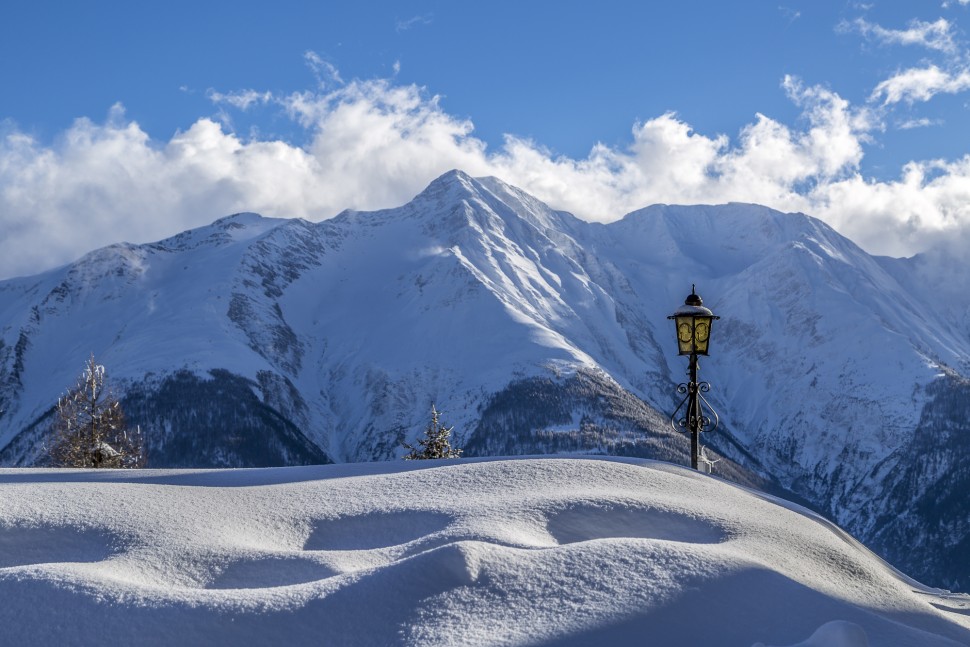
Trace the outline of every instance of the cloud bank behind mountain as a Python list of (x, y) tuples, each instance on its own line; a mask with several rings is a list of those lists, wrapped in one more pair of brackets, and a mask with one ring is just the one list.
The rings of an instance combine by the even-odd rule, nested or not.
[[(373, 209), (401, 205), (436, 176), (455, 167), (477, 176), (495, 175), (530, 192), (551, 205), (591, 221), (611, 221), (645, 205), (747, 202), (819, 216), (874, 254), (909, 256), (945, 240), (961, 239), (970, 221), (970, 154), (956, 160), (910, 161), (891, 181), (864, 177), (859, 166), (874, 136), (884, 127), (878, 109), (854, 106), (833, 91), (786, 76), (782, 88), (802, 112), (795, 128), (760, 113), (733, 135), (699, 133), (673, 111), (633, 125), (629, 142), (615, 147), (597, 143), (582, 160), (560, 155), (531, 140), (507, 134), (501, 147), (491, 149), (475, 135), (472, 120), (448, 113), (426, 89), (385, 79), (343, 81), (335, 70), (317, 90), (283, 95), (252, 90), (208, 93), (215, 110), (165, 141), (154, 139), (116, 103), (101, 123), (82, 117), (48, 143), (8, 122), (0, 130), (0, 277), (33, 273), (73, 259), (91, 248), (119, 241), (144, 242), (209, 222), (215, 217), (240, 211), (320, 221), (346, 209)], [(254, 110), (272, 111), (303, 134), (300, 142), (254, 132), (236, 132), (232, 118)]]

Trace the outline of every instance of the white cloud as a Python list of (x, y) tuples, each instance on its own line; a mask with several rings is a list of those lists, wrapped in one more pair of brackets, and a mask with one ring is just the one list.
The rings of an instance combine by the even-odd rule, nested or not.
[(911, 162), (905, 166), (898, 181), (878, 182), (864, 179), (857, 175), (819, 188), (812, 197), (818, 214), (837, 226), (843, 233), (860, 241), (872, 251), (892, 255), (908, 255), (957, 237), (965, 238), (970, 230), (970, 155), (953, 162), (934, 161)]
[(790, 7), (784, 6), (779, 6), (778, 9), (782, 14), (788, 23), (790, 25), (801, 17), (801, 12)]
[(760, 114), (734, 137), (697, 133), (673, 112), (634, 125), (629, 146), (596, 145), (582, 160), (553, 155), (537, 143), (510, 135), (496, 151), (474, 137), (472, 122), (452, 116), (420, 88), (387, 80), (355, 81), (330, 90), (268, 97), (263, 93), (213, 93), (210, 97), (234, 108), (269, 102), (307, 130), (304, 146), (255, 138), (243, 141), (211, 119), (201, 119), (166, 142), (153, 140), (117, 106), (102, 124), (80, 119), (50, 145), (9, 126), (0, 135), (0, 276), (34, 272), (119, 240), (141, 242), (158, 239), (237, 211), (250, 210), (271, 216), (327, 219), (345, 208), (372, 209), (404, 204), (436, 176), (455, 167), (474, 175), (497, 175), (555, 206), (590, 220), (608, 221), (652, 203), (755, 202), (783, 210), (800, 210), (823, 218), (873, 252), (907, 255), (970, 223), (970, 159), (910, 163), (895, 181), (877, 182), (859, 174), (865, 145), (882, 124), (866, 109), (855, 108), (832, 91), (786, 78), (783, 88), (802, 111), (804, 127), (794, 128)]
[(938, 94), (954, 94), (970, 89), (970, 69), (967, 65), (968, 53), (963, 42), (957, 39), (953, 23), (941, 18), (933, 22), (911, 21), (908, 28), (903, 30), (888, 29), (859, 17), (853, 21), (843, 21), (838, 27), (839, 32), (857, 31), (866, 38), (885, 45), (917, 45), (931, 50), (942, 59), (942, 65), (924, 61), (921, 66), (901, 70), (877, 85), (868, 99), (872, 102), (882, 101), (883, 107), (903, 102), (910, 104), (928, 101)]
[(433, 16), (432, 12), (427, 14), (419, 15), (406, 19), (396, 21), (395, 27), (397, 32), (407, 31), (419, 25), (430, 25), (433, 21)]
[(852, 21), (845, 21), (838, 26), (841, 31), (857, 31), (865, 37), (886, 45), (915, 45), (950, 54), (956, 53), (957, 47), (954, 40), (952, 24), (942, 17), (934, 22), (925, 22), (917, 20), (911, 21), (908, 29), (901, 30), (889, 29), (861, 18)]
[(259, 92), (253, 89), (227, 93), (221, 93), (211, 89), (206, 92), (207, 98), (215, 104), (227, 104), (237, 109), (245, 111), (254, 105), (266, 104), (273, 100), (273, 95), (269, 92)]
[(902, 121), (896, 124), (896, 128), (900, 130), (908, 130), (912, 129), (930, 127), (943, 125), (944, 122), (940, 119), (917, 118)]
[(934, 64), (923, 68), (914, 68), (905, 70), (878, 84), (869, 99), (876, 102), (882, 97), (884, 106), (904, 101), (911, 104), (917, 101), (927, 101), (937, 94), (943, 93), (954, 94), (970, 89), (970, 70), (964, 69), (949, 72), (941, 69)]
[(304, 61), (315, 76), (319, 89), (330, 89), (342, 85), (344, 82), (337, 67), (312, 50), (307, 50), (304, 54)]

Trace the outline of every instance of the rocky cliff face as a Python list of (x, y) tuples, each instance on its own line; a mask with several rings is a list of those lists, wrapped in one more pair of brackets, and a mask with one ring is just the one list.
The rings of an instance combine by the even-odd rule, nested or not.
[(723, 424), (705, 439), (720, 475), (761, 487), (784, 487), (809, 501), (918, 576), (957, 587), (970, 587), (970, 567), (953, 567), (970, 541), (960, 497), (967, 447), (966, 382), (970, 352), (970, 297), (950, 280), (945, 297), (933, 289), (942, 275), (970, 276), (930, 254), (913, 259), (873, 258), (818, 220), (750, 205), (649, 207), (608, 225), (583, 223), (494, 178), (475, 179), (455, 171), (438, 179), (406, 206), (377, 212), (346, 212), (322, 224), (238, 214), (152, 245), (111, 245), (54, 272), (0, 283), (0, 465), (28, 465), (39, 461), (53, 405), (92, 351), (106, 366), (132, 421), (148, 433), (153, 466), (247, 466), (393, 459), (422, 432), (434, 402), (469, 454), (606, 453), (687, 461), (687, 441), (666, 425), (684, 372), (666, 316), (682, 302), (693, 282), (721, 320), (715, 325), (711, 353), (700, 368)]

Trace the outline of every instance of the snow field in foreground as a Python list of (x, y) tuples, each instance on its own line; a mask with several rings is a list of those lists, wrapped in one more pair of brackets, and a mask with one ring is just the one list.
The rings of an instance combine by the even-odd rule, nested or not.
[(835, 645), (957, 645), (970, 643), (970, 597), (929, 589), (899, 574), (831, 524), (795, 506), (675, 466), (651, 461), (541, 458), (537, 459), (364, 464), (245, 470), (167, 471), (0, 470), (0, 622), (8, 645), (180, 644), (487, 645)]

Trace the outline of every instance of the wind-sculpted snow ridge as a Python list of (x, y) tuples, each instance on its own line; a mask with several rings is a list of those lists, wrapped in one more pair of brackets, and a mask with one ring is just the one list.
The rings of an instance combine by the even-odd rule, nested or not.
[(798, 507), (670, 464), (631, 459), (535, 458), (368, 464), (220, 471), (162, 471), (0, 470), (0, 620), (6, 645), (372, 645), (716, 645), (722, 647), (762, 645), (942, 647), (970, 642), (970, 598), (924, 587), (891, 569), (839, 529)]

